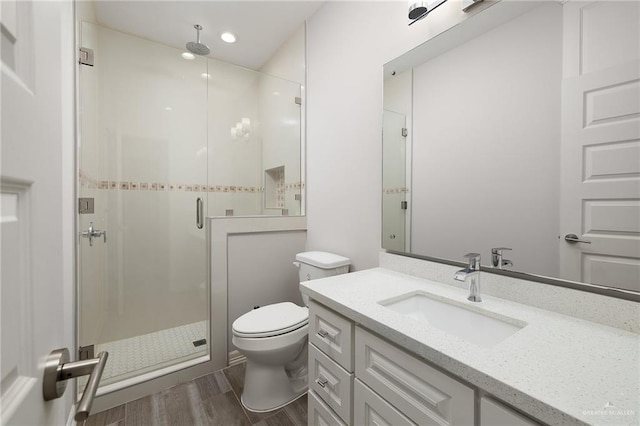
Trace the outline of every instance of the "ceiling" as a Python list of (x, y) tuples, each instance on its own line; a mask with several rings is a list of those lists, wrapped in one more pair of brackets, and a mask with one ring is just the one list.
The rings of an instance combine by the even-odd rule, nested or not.
[[(109, 1), (95, 1), (97, 21), (102, 25), (184, 50), (185, 43), (196, 40), (196, 31), (192, 26), (199, 23), (203, 28), (200, 34), (201, 42), (209, 46), (211, 50), (211, 57), (253, 69), (258, 70), (293, 33), (323, 4), (325, 0), (309, 1), (291, 1), (248, 0), (224, 1), (213, 0), (207, 1)], [(238, 41), (232, 45), (222, 41), (219, 36), (222, 31), (230, 31), (238, 35)]]

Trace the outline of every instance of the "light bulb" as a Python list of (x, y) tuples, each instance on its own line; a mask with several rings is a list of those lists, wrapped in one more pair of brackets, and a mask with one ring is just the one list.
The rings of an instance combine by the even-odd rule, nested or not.
[(224, 42), (229, 43), (233, 43), (237, 41), (237, 37), (234, 33), (230, 32), (222, 32), (224, 33), (220, 34), (220, 37)]

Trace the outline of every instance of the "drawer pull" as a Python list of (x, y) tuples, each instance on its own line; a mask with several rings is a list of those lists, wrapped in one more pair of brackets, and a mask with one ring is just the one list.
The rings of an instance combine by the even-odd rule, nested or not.
[(335, 390), (337, 385), (339, 382), (338, 381), (327, 378), (322, 374), (318, 374), (318, 379), (316, 379), (316, 383), (322, 387), (323, 388), (324, 388), (328, 385), (329, 388)]
[(317, 333), (318, 335), (319, 336), (324, 339), (328, 337), (329, 339), (334, 340), (336, 339), (337, 335), (329, 332), (329, 331), (326, 330), (321, 328)]

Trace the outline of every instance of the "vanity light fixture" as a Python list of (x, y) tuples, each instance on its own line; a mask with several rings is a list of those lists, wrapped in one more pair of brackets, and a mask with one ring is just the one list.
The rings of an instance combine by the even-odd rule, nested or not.
[(425, 17), (435, 9), (444, 3), (447, 0), (443, 0), (421, 1), (409, 0), (408, 18), (412, 21), (407, 25), (411, 25), (419, 20), (423, 19)]
[(238, 37), (237, 36), (237, 35), (231, 32), (227, 31), (220, 34), (220, 38), (225, 42), (230, 44), (236, 42)]

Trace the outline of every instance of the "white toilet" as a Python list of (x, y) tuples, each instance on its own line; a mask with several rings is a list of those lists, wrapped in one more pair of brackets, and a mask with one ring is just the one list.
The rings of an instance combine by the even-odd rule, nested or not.
[[(244, 388), (241, 398), (243, 405), (251, 411), (262, 412), (278, 409), (304, 394), (307, 390), (307, 352), (308, 330), (308, 297), (303, 295), (304, 308), (290, 302), (280, 303), (264, 306), (246, 313), (233, 322), (232, 328), (233, 336), (232, 342), (240, 353), (246, 356), (247, 360)], [(347, 273), (351, 262), (348, 258), (330, 253), (317, 251), (298, 253), (294, 265), (299, 268), (300, 281), (304, 281)]]

